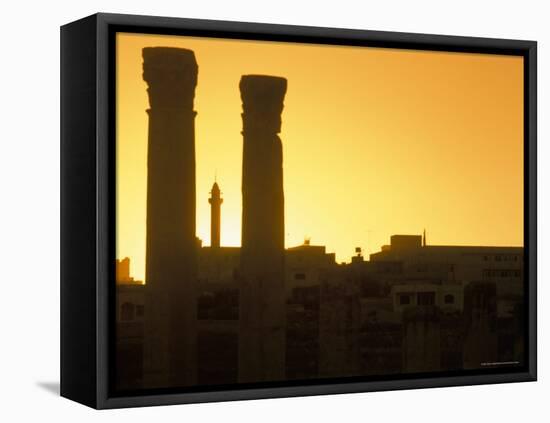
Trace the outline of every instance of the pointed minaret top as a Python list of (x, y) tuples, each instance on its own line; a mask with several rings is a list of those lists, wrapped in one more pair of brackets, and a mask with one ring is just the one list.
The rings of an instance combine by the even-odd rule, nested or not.
[(423, 233), (422, 246), (424, 246), (425, 248), (426, 244), (426, 230), (424, 229)]
[(220, 189), (217, 183), (218, 182), (214, 182), (214, 183), (212, 187), (211, 193), (214, 195), (219, 195), (220, 193)]
[(211, 247), (217, 248), (220, 247), (220, 240), (221, 232), (220, 234), (221, 222), (221, 204), (223, 203), (223, 199), (221, 197), (221, 192), (217, 182), (214, 182), (211, 191), (211, 197), (207, 200), (211, 205)]

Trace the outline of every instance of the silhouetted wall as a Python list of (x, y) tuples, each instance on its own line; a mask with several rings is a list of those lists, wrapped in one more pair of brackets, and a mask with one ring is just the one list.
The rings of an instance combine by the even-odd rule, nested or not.
[(195, 205), (195, 133), (194, 124), (196, 113), (193, 109), (194, 94), (197, 81), (198, 68), (193, 51), (177, 48), (156, 47), (143, 49), (143, 79), (148, 83), (149, 111), (149, 122), (147, 192), (146, 279), (149, 294), (146, 344), (144, 357), (147, 387), (166, 386), (184, 386), (196, 383), (197, 360), (196, 355), (196, 299), (197, 257)]
[(497, 350), (498, 346), (497, 329), (496, 284), (493, 282), (485, 282), (478, 281), (469, 283), (465, 288), (464, 299), (464, 322), (465, 328), (464, 357), (464, 363), (463, 367), (466, 369), (474, 369), (482, 367), (498, 360)]
[(246, 75), (241, 78), (240, 87), (243, 109), (243, 160), (242, 193), (243, 200), (240, 309), (239, 380), (243, 382), (278, 380), (285, 378), (285, 312), (284, 289), (284, 210), (282, 156), (282, 145), (278, 134), (281, 128), (281, 114), (288, 81), (283, 78), (258, 75)]
[(441, 367), (440, 312), (438, 306), (417, 306), (406, 309), (403, 313), (403, 328), (404, 332), (403, 347), (403, 372), (421, 372), (438, 371)]
[(359, 349), (359, 331), (360, 317), (359, 292), (357, 284), (346, 279), (337, 281), (342, 278), (337, 276), (337, 272), (332, 272), (328, 280), (322, 282), (320, 290), (319, 335), (319, 377), (329, 377), (352, 376), (358, 374), (360, 354)]

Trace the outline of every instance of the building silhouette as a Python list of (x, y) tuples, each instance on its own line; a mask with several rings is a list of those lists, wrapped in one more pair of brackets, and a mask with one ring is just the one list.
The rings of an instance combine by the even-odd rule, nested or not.
[(144, 382), (144, 373), (143, 360), (145, 340), (145, 331), (146, 287), (142, 281), (135, 280), (131, 275), (130, 264), (130, 259), (127, 257), (116, 261), (116, 309), (115, 313), (116, 321), (116, 343), (115, 366), (115, 386), (121, 390), (128, 390), (143, 386)]
[(143, 281), (136, 280), (130, 276), (130, 258), (126, 257), (120, 260), (116, 259), (116, 285), (131, 285), (133, 284), (138, 285), (142, 285)]
[[(366, 259), (337, 264), (332, 253), (326, 253), (325, 247), (306, 243), (285, 250), (285, 331), (286, 337), (284, 371), (287, 380), (351, 376), (367, 376), (483, 368), (482, 363), (510, 363), (502, 365), (517, 366), (524, 361), (523, 332), (523, 249), (519, 247), (444, 246), (413, 244), (410, 237), (393, 236), (391, 244)], [(240, 325), (240, 247), (199, 248), (197, 323), (197, 385), (238, 383)], [(140, 366), (145, 335), (143, 331), (143, 308), (148, 286), (131, 283), (129, 277), (117, 285), (117, 362), (120, 387), (149, 387), (141, 378)]]
[(147, 173), (146, 272), (146, 282), (148, 286), (148, 314), (144, 358), (145, 374), (148, 386), (157, 387), (194, 385), (196, 381), (196, 292), (197, 267), (195, 177), (195, 113), (193, 105), (198, 69), (193, 51), (177, 48), (154, 47), (143, 49), (143, 78), (148, 85), (147, 89), (150, 107), (147, 112), (149, 119)]
[(259, 75), (246, 75), (241, 78), (240, 89), (243, 108), (242, 118), (243, 126), (242, 223), (240, 307), (239, 354), (239, 382), (271, 381), (284, 379), (285, 369), (284, 248), (284, 206), (282, 160), (282, 144), (278, 134), (281, 128), (281, 114), (288, 81), (284, 78)]

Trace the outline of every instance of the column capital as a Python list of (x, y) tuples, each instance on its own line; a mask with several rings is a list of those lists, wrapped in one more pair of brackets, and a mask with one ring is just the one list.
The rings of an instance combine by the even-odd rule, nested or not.
[(193, 104), (195, 89), (197, 83), (198, 67), (193, 51), (179, 48), (163, 47), (147, 47), (142, 50), (143, 62), (143, 79), (148, 85), (149, 104), (153, 108), (161, 107), (164, 108), (192, 108)]
[(281, 77), (264, 75), (242, 75), (239, 87), (240, 88), (243, 111), (242, 115), (243, 121), (243, 134), (246, 132), (266, 132), (276, 134), (280, 132), (281, 124), (281, 114), (284, 107), (284, 99), (287, 88), (287, 80)]

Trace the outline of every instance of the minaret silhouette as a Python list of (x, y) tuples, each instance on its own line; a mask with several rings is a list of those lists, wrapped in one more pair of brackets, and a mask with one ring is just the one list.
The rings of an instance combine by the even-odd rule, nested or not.
[(220, 248), (221, 216), (221, 204), (223, 203), (223, 199), (221, 197), (221, 192), (217, 183), (218, 182), (214, 182), (211, 192), (211, 196), (208, 201), (211, 205), (211, 247), (216, 248)]
[(285, 315), (284, 292), (284, 200), (283, 189), (282, 144), (278, 134), (281, 128), (281, 114), (288, 81), (284, 78), (258, 75), (246, 75), (241, 78), (240, 87), (243, 109), (243, 127), (242, 222), (241, 277), (239, 315), (240, 324), (239, 339), (239, 382), (253, 382), (285, 379)]
[(197, 361), (196, 311), (197, 307), (196, 292), (197, 266), (195, 178), (195, 113), (193, 105), (198, 69), (193, 51), (177, 48), (155, 47), (143, 49), (143, 78), (147, 84), (150, 108), (147, 112), (149, 117), (147, 172), (146, 264), (146, 281), (148, 293), (148, 302), (146, 310), (146, 341), (144, 355), (145, 384), (147, 388), (188, 386), (196, 383)]
[(426, 231), (424, 228), (423, 233), (422, 246), (424, 246), (425, 248), (426, 244)]

